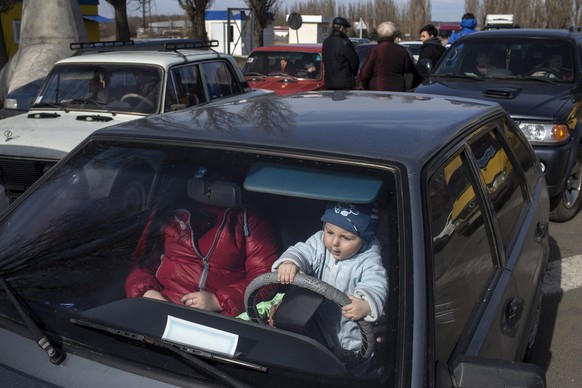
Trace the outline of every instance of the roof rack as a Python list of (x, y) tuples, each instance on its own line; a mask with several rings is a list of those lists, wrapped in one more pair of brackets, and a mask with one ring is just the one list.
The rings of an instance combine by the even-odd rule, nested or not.
[(214, 47), (218, 47), (219, 43), (217, 40), (204, 41), (193, 39), (183, 38), (185, 39), (158, 39), (139, 41), (130, 40), (126, 41), (109, 41), (87, 42), (78, 42), (70, 44), (71, 50), (76, 50), (73, 56), (81, 55), (91, 53), (95, 53), (115, 51), (175, 51), (183, 49), (206, 49)]
[(171, 42), (165, 43), (165, 49), (168, 50), (192, 49), (209, 48), (214, 47), (218, 47), (219, 43), (217, 40), (211, 40), (209, 41), (202, 41), (180, 42), (175, 42), (177, 43)]
[(134, 46), (134, 40), (129, 40), (127, 41), (109, 41), (87, 42), (76, 42), (70, 44), (70, 49), (73, 50), (89, 49), (106, 48), (119, 47)]
[(568, 31), (571, 32), (582, 32), (582, 26), (579, 26), (575, 25), (570, 27), (569, 27)]

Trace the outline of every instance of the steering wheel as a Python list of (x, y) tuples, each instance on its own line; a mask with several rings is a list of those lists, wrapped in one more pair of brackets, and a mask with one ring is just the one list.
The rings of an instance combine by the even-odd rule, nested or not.
[(555, 70), (550, 68), (544, 67), (540, 67), (532, 70), (528, 73), (528, 76), (533, 76), (549, 78), (554, 79), (561, 79), (561, 77), (559, 73)]
[[(340, 308), (352, 303), (345, 293), (330, 285), (316, 278), (299, 273), (297, 273), (292, 284), (298, 287), (305, 288), (323, 296), (327, 299), (336, 303)], [(264, 325), (266, 324), (260, 317), (256, 305), (255, 297), (262, 287), (272, 284), (278, 284), (277, 276), (277, 272), (271, 272), (260, 275), (251, 282), (246, 290), (244, 298), (246, 311), (252, 321)], [(372, 355), (374, 349), (375, 339), (374, 329), (372, 323), (363, 320), (355, 321), (359, 327), (362, 339), (362, 345), (359, 351), (361, 357), (368, 358)]]
[(132, 98), (141, 100), (142, 101), (149, 105), (149, 106), (153, 108), (154, 107), (154, 103), (152, 101), (145, 97), (139, 94), (135, 93), (129, 93), (124, 95), (123, 95), (120, 100), (122, 102), (123, 102), (127, 99), (132, 99)]

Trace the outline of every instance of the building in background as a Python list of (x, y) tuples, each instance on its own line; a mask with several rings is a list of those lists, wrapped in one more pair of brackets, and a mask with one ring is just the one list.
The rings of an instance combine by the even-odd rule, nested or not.
[[(253, 26), (254, 21), (249, 10), (233, 9), (225, 10), (210, 10), (205, 12), (205, 26), (209, 40), (214, 40), (218, 41), (217, 51), (227, 53), (236, 56), (246, 56), (255, 48)], [(137, 38), (180, 38), (188, 36), (191, 21), (183, 19), (175, 20), (171, 19), (165, 21), (149, 23), (147, 29), (138, 29), (137, 34)], [(263, 32), (264, 40), (264, 45), (270, 45), (274, 43), (274, 29), (271, 23)]]
[[(312, 15), (302, 15), (302, 25), (298, 30), (289, 29), (288, 37), (289, 39), (288, 43), (322, 43), (327, 36), (328, 35), (333, 16)], [(290, 17), (287, 14), (287, 19)]]

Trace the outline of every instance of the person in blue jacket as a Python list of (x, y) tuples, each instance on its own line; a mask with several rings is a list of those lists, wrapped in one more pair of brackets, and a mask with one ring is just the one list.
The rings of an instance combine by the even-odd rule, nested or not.
[(475, 17), (472, 13), (465, 13), (462, 18), (460, 23), (461, 29), (460, 31), (455, 31), (451, 36), (448, 41), (447, 46), (455, 42), (459, 38), (463, 36), (467, 35), (476, 31), (476, 28), (478, 23)]

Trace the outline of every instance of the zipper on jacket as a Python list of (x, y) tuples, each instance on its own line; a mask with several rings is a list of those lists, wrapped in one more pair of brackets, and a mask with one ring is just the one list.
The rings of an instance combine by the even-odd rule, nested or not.
[(220, 225), (216, 233), (212, 244), (209, 250), (205, 256), (202, 256), (198, 250), (196, 245), (194, 241), (194, 236), (193, 231), (191, 228), (192, 245), (196, 252), (201, 258), (203, 261), (203, 271), (201, 275), (198, 287), (200, 291), (204, 290), (205, 283), (209, 272), (209, 259), (213, 252), (217, 244), (220, 235), (226, 223), (227, 217), (231, 209), (229, 208), (224, 212), (222, 220)]

